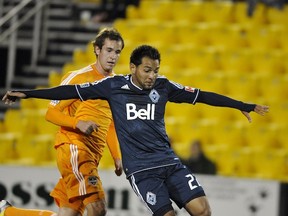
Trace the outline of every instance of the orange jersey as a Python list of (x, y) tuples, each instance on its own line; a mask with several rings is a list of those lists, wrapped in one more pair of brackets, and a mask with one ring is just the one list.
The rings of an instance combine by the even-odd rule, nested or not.
[[(118, 141), (116, 135), (114, 124), (110, 108), (108, 102), (104, 100), (93, 100), (81, 101), (77, 99), (70, 99), (72, 100), (55, 101), (51, 101), (45, 118), (53, 123), (61, 126), (61, 127), (57, 134), (55, 144), (55, 148), (64, 143), (72, 143), (78, 146), (79, 149), (84, 149), (90, 151), (95, 155), (95, 159), (99, 162), (102, 155), (103, 149), (107, 142), (113, 158), (121, 158)], [(77, 84), (96, 81), (105, 77), (96, 70), (95, 63), (79, 70), (66, 73), (62, 80), (61, 85)], [(77, 129), (75, 128), (78, 120), (90, 120), (100, 125), (98, 132), (94, 132), (89, 136), (85, 135)]]

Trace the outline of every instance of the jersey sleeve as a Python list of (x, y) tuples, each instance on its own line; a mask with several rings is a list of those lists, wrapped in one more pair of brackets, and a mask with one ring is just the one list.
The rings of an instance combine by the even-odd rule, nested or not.
[[(76, 99), (72, 99), (68, 100), (52, 100), (49, 105), (45, 116), (45, 119), (50, 122), (54, 124), (59, 126), (72, 128), (74, 129), (76, 128), (77, 120), (75, 117), (69, 115), (64, 113), (64, 109), (72, 104)], [(75, 78), (68, 81), (67, 82), (67, 78), (72, 73), (68, 73), (63, 76), (61, 81), (61, 85), (65, 85), (69, 84), (70, 85), (79, 83), (79, 79), (78, 81), (76, 75)]]
[(181, 103), (188, 103), (195, 104), (200, 90), (199, 89), (187, 86), (184, 86), (178, 83), (176, 83), (172, 81), (168, 81), (167, 83), (168, 87), (168, 99), (170, 102)]
[(121, 159), (121, 154), (118, 140), (116, 132), (114, 125), (114, 124), (113, 120), (112, 123), (110, 125), (109, 130), (107, 134), (107, 143), (110, 153), (114, 160), (117, 159)]
[(92, 83), (85, 83), (77, 85), (76, 84), (76, 89), (79, 96), (82, 101), (92, 99), (103, 99), (108, 100), (111, 94), (112, 88), (111, 89), (111, 85), (113, 78), (114, 77), (107, 77), (97, 81), (96, 81)]
[(59, 101), (59, 103), (58, 104), (54, 104), (58, 102), (56, 101), (51, 101), (46, 112), (45, 119), (50, 122), (56, 125), (64, 127), (69, 127), (74, 129), (76, 128), (77, 120), (75, 117), (71, 116), (68, 115), (63, 112), (64, 108), (70, 105), (74, 100), (62, 100), (64, 101)]

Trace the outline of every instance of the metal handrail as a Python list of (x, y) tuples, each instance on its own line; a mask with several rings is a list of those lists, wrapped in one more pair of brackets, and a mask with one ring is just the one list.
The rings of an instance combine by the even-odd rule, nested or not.
[(34, 0), (25, 0), (23, 1), (22, 1), (4, 16), (5, 17), (0, 18), (0, 27), (5, 23), (9, 21), (11, 18), (12, 20), (12, 17), (19, 13), (24, 7), (32, 1)]
[[(32, 52), (31, 63), (32, 66), (35, 66), (38, 59), (40, 34), (41, 26), (41, 21), (42, 9), (48, 4), (50, 0), (35, 1), (36, 5), (31, 9), (18, 21), (18, 15), (28, 4), (35, 0), (23, 0), (8, 13), (4, 17), (0, 18), (0, 29), (6, 22), (10, 24), (9, 28), (0, 34), (0, 43), (4, 41), (5, 39), (9, 37), (8, 53), (7, 66), (6, 87), (7, 89), (11, 87), (12, 80), (14, 79), (15, 62), (16, 52), (17, 46), (15, 45), (17, 40), (17, 30), (30, 18), (34, 16), (33, 35), (33, 41), (31, 48)], [(43, 21), (45, 26), (46, 21), (47, 20)], [(42, 54), (44, 53), (42, 49)]]
[[(48, 0), (44, 1), (40, 1), (39, 4), (36, 5), (36, 7), (32, 8), (21, 20), (12, 24), (12, 26), (5, 31), (0, 35), (0, 44), (3, 41), (16, 30), (30, 18), (34, 15), (39, 11), (47, 4)], [(16, 10), (14, 11), (18, 12), (21, 10)], [(12, 18), (16, 15), (14, 14), (11, 18)], [(1, 19), (0, 21), (0, 28), (1, 26)], [(29, 2), (32, 0), (28, 0)], [(9, 20), (8, 18), (7, 21)], [(8, 17), (10, 18), (10, 16)]]

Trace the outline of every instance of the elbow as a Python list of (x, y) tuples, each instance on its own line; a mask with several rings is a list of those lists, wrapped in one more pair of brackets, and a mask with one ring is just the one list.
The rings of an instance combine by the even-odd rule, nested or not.
[(51, 122), (51, 120), (50, 115), (51, 117), (50, 112), (51, 112), (49, 108), (48, 108), (47, 112), (46, 110), (45, 119), (46, 121)]

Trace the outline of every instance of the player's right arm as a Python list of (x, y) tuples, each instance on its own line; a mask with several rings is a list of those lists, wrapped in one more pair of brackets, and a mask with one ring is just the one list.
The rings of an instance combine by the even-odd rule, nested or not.
[(65, 108), (72, 104), (75, 100), (75, 99), (71, 100), (67, 100), (55, 101), (51, 101), (46, 112), (45, 119), (50, 122), (54, 124), (59, 126), (72, 128), (75, 129), (77, 124), (77, 120), (75, 116), (71, 116), (63, 112)]
[[(62, 127), (66, 127), (76, 129), (76, 128), (86, 134), (91, 134), (94, 130), (98, 132), (98, 125), (95, 123), (91, 121), (83, 121), (79, 119), (78, 120), (72, 111), (68, 113), (64, 111), (71, 110), (69, 108), (72, 104), (78, 100), (79, 99), (71, 99), (69, 100), (52, 100), (49, 105), (45, 116), (46, 120), (54, 124)], [(63, 77), (61, 81), (61, 85), (67, 85), (78, 84), (84, 82), (83, 78), (75, 73), (71, 72), (73, 73), (68, 73)]]
[[(69, 115), (68, 113), (64, 113), (65, 108), (69, 107), (72, 103), (76, 101), (76, 99), (72, 99), (68, 100), (52, 100), (50, 103), (46, 112), (45, 119), (50, 122), (54, 124), (59, 126), (72, 128), (75, 129), (77, 124), (77, 120), (75, 116), (73, 115)], [(69, 72), (71, 73), (67, 73), (62, 77), (61, 81), (61, 85), (76, 84), (77, 84), (79, 77), (75, 74), (77, 73), (73, 73)], [(69, 77), (73, 77), (72, 79)]]

